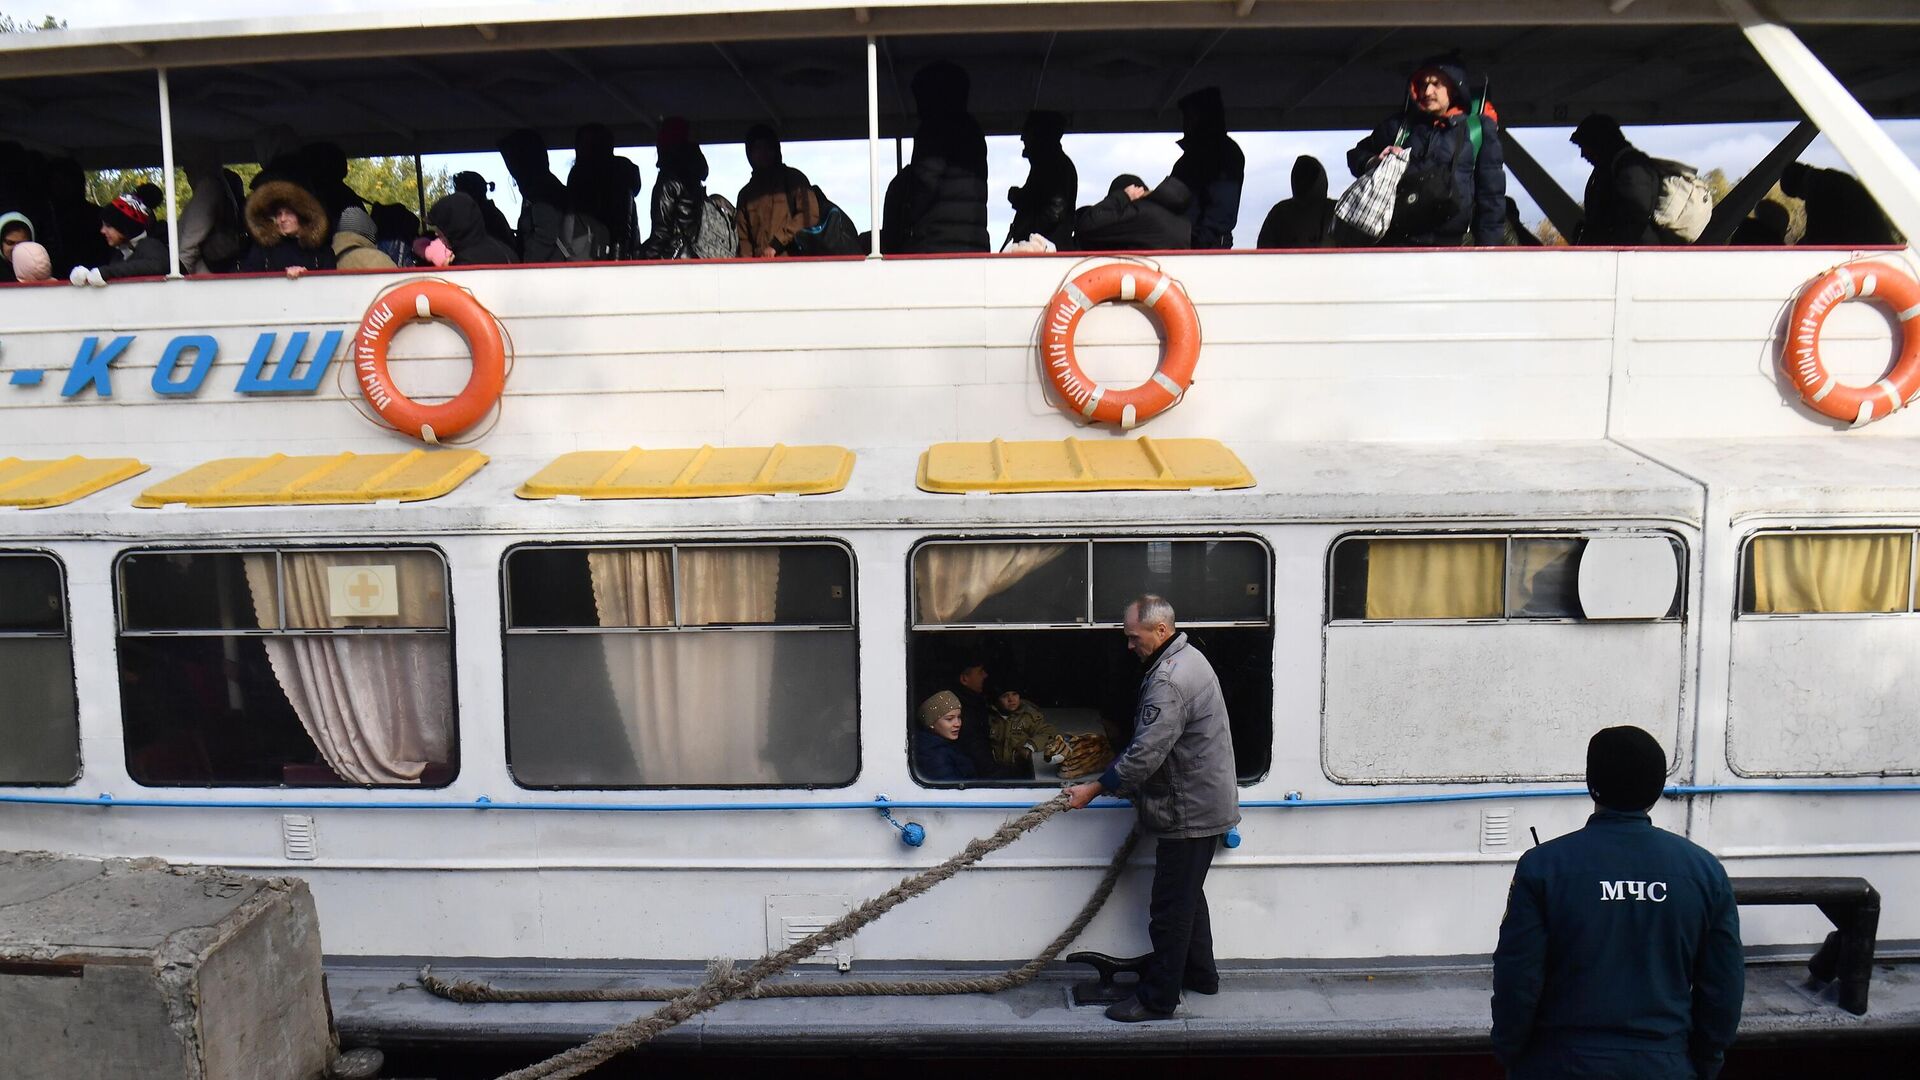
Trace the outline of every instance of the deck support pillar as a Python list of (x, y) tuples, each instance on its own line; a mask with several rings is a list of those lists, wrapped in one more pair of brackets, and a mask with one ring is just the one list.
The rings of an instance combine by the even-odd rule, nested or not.
[(161, 136), (163, 183), (169, 233), (168, 253), (169, 265), (167, 276), (168, 280), (179, 279), (183, 276), (180, 268), (178, 203), (175, 178), (175, 160), (170, 101), (170, 89), (167, 68), (156, 68)]
[(1510, 129), (1500, 128), (1499, 133), (1505, 162), (1525, 189), (1541, 207), (1546, 217), (1571, 244), (1577, 228), (1584, 215), (1583, 209), (1524, 148)]
[(1799, 156), (1818, 134), (1818, 128), (1810, 121), (1802, 120), (1716, 204), (1711, 220), (1695, 243), (1702, 245), (1722, 245), (1728, 243), (1734, 231), (1778, 181), (1785, 167)]
[(879, 85), (877, 38), (871, 34), (866, 37), (869, 182), (870, 242), (869, 258), (877, 259), (881, 257), (882, 200), (880, 178)]

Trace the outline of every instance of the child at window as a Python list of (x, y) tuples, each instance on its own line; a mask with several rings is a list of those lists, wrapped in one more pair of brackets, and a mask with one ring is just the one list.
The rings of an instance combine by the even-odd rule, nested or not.
[(976, 775), (974, 764), (958, 744), (962, 723), (962, 706), (957, 696), (950, 691), (941, 691), (923, 701), (916, 712), (920, 726), (914, 733), (913, 744), (914, 765), (920, 779), (930, 781), (961, 781), (974, 779)]
[(1041, 710), (1031, 702), (1023, 701), (1021, 692), (1016, 688), (1002, 685), (990, 699), (989, 734), (993, 758), (999, 765), (1009, 768), (1016, 778), (1032, 778), (1032, 754), (1036, 751), (1046, 752), (1058, 733), (1046, 720)]

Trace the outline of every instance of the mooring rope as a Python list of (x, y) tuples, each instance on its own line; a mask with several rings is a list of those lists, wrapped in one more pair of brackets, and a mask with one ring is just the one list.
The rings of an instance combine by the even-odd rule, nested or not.
[(1068, 807), (1065, 792), (1003, 824), (993, 834), (970, 841), (961, 851), (936, 866), (909, 877), (819, 931), (741, 970), (718, 964), (698, 987), (566, 991), (504, 990), (466, 980), (444, 981), (423, 969), (420, 981), (430, 992), (462, 1002), (665, 1001), (661, 1009), (613, 1028), (578, 1046), (520, 1070), (503, 1075), (499, 1080), (566, 1080), (586, 1074), (612, 1058), (643, 1045), (681, 1023), (731, 1000), (757, 997), (931, 995), (998, 992), (1028, 984), (1084, 930), (1112, 892), (1138, 837), (1134, 832), (1120, 845), (1099, 883), (1074, 919), (1041, 953), (1020, 967), (987, 976), (939, 980), (857, 981), (761, 985), (766, 980), (829, 945), (853, 935), (900, 904), (926, 892), (1026, 834)]

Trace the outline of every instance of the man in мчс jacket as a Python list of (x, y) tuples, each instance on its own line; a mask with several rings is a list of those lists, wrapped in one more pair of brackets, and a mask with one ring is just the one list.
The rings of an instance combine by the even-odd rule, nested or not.
[(1207, 660), (1175, 627), (1175, 611), (1165, 599), (1148, 593), (1130, 603), (1123, 614), (1127, 646), (1144, 664), (1131, 741), (1100, 779), (1068, 788), (1071, 809), (1082, 808), (1103, 790), (1124, 793), (1135, 803), (1141, 831), (1157, 841), (1148, 926), (1154, 950), (1140, 978), (1137, 996), (1107, 1009), (1108, 1019), (1129, 1022), (1171, 1018), (1184, 990), (1211, 995), (1220, 987), (1203, 884), (1222, 836), (1239, 821), (1237, 775), (1227, 710), (1216, 674)]

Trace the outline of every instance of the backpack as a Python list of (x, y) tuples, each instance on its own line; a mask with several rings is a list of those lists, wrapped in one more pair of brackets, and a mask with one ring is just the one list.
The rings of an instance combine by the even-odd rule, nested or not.
[(567, 211), (562, 216), (555, 244), (562, 261), (573, 262), (598, 261), (610, 258), (612, 254), (611, 232), (606, 225), (593, 215), (580, 211)]
[[(811, 189), (820, 209), (820, 220), (812, 227), (800, 230), (795, 236), (792, 247), (795, 256), (840, 256), (865, 254), (858, 231), (844, 211), (826, 197), (818, 186), (814, 185)], [(791, 190), (788, 198), (797, 217), (798, 207), (793, 204)]]
[(729, 259), (739, 257), (739, 243), (735, 207), (719, 194), (710, 194), (703, 200), (699, 228), (693, 242), (691, 257), (698, 259)]
[(1698, 241), (1712, 218), (1714, 202), (1711, 186), (1694, 168), (1683, 163), (1664, 159), (1649, 158), (1660, 181), (1660, 189), (1654, 206), (1652, 219), (1654, 224), (1686, 242)]

